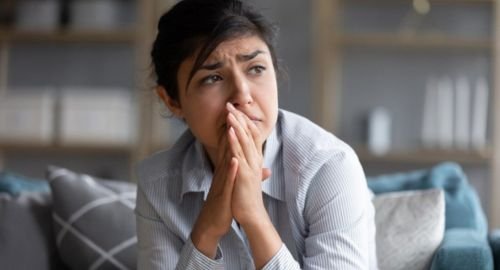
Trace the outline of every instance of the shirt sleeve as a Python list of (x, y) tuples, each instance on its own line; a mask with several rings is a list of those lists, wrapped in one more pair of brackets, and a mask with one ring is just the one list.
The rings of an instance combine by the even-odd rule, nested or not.
[(354, 152), (350, 153), (343, 152), (341, 155), (335, 156), (323, 165), (311, 179), (304, 179), (303, 183), (307, 183), (299, 197), (305, 197), (304, 218), (308, 233), (305, 237), (305, 252), (300, 259), (302, 266), (296, 261), (284, 244), (273, 258), (264, 266), (262, 270), (297, 269), (339, 269), (345, 270), (376, 269), (374, 211), (368, 191), (363, 170)]
[(354, 151), (348, 150), (334, 155), (325, 163), (308, 183), (303, 215), (307, 228), (307, 235), (305, 239), (305, 253), (302, 258), (304, 269), (343, 269), (347, 270), (370, 269), (376, 269), (375, 238), (374, 210), (369, 195), (364, 172)]
[(206, 256), (196, 249), (191, 240), (184, 241), (176, 235), (163, 223), (154, 209), (147, 200), (139, 185), (137, 193), (136, 212), (138, 243), (138, 270), (151, 270), (176, 269), (180, 270), (189, 269), (224, 269), (223, 255), (220, 247), (217, 247), (216, 259), (212, 259)]
[(277, 253), (271, 259), (262, 269), (263, 270), (284, 269), (289, 269), (291, 270), (300, 269), (300, 267), (284, 244), (283, 244)]

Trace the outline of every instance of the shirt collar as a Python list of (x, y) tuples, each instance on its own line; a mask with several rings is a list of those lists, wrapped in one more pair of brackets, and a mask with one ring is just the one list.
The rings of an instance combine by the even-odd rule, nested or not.
[(193, 192), (204, 192), (204, 200), (206, 200), (213, 176), (211, 164), (206, 154), (202, 145), (199, 141), (195, 139), (194, 146), (189, 149), (184, 161), (183, 160), (182, 177), (182, 190), (179, 198), (179, 202), (181, 201), (186, 193)]
[(269, 196), (279, 200), (284, 201), (285, 199), (285, 185), (283, 174), (283, 169), (280, 155), (281, 155), (282, 144), (281, 143), (281, 136), (279, 126), (279, 118), (278, 121), (270, 135), (267, 139), (265, 145), (264, 154), (264, 161), (263, 167), (271, 169), (271, 176), (266, 180), (262, 184), (262, 191)]
[[(197, 140), (195, 140), (194, 146), (189, 149), (184, 161), (182, 171), (182, 190), (179, 199), (179, 203), (187, 192), (204, 192), (204, 200), (206, 200), (213, 176), (211, 164), (207, 156), (201, 143)], [(282, 201), (285, 201), (285, 186), (281, 163), (278, 159), (281, 151), (280, 131), (277, 123), (270, 134), (265, 143), (263, 167), (271, 169), (272, 175), (262, 183), (262, 191), (269, 196)]]

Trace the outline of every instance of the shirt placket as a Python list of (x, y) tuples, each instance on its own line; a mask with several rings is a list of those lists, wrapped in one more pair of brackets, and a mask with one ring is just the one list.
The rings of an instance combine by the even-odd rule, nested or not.
[(235, 220), (233, 220), (232, 223), (232, 233), (233, 233), (238, 237), (232, 238), (237, 241), (236, 245), (238, 248), (238, 252), (240, 259), (240, 269), (254, 269), (254, 265), (253, 260), (251, 255), (250, 246), (248, 240), (245, 233), (239, 226)]

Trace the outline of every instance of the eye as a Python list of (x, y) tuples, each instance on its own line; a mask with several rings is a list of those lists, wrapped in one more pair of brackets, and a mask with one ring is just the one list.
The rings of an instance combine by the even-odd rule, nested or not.
[(256, 65), (256, 66), (251, 67), (249, 71), (249, 73), (255, 75), (259, 75), (263, 73), (266, 69), (265, 67), (260, 65)]
[(218, 75), (210, 75), (201, 79), (201, 84), (207, 85), (216, 83), (217, 81), (221, 81), (222, 79), (222, 77)]

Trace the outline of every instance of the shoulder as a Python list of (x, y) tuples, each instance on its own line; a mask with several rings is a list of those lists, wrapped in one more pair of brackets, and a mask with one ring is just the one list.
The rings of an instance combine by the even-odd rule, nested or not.
[(328, 166), (337, 165), (359, 163), (357, 156), (351, 147), (331, 133), (325, 130), (311, 121), (301, 116), (284, 110), (280, 110), (279, 117), (279, 123), (283, 148), (284, 162), (288, 165), (290, 169), (300, 174), (315, 174), (322, 167), (328, 163)]
[(140, 187), (144, 187), (166, 178), (180, 179), (182, 177), (175, 177), (175, 175), (180, 175), (183, 164), (185, 160), (194, 149), (195, 139), (191, 132), (188, 129), (176, 142), (171, 148), (155, 153), (141, 161), (136, 167), (136, 172), (138, 179), (138, 183)]

